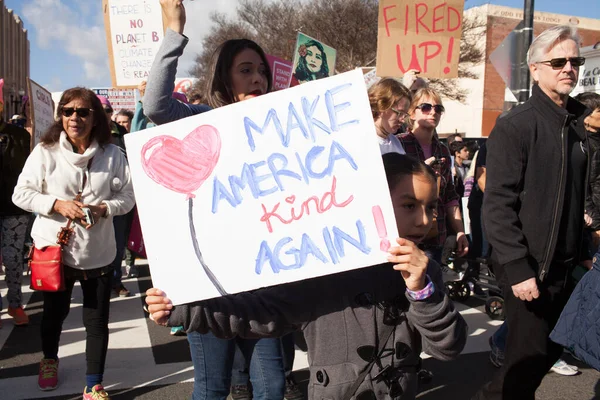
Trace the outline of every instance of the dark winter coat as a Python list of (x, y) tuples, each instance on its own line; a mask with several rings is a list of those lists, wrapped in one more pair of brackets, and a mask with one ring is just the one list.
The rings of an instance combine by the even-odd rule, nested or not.
[[(293, 330), (302, 329), (308, 348), (309, 372), (308, 399), (342, 399), (367, 365), (373, 354), (386, 353), (380, 357), (381, 366), (375, 366), (364, 378), (355, 394), (358, 398), (403, 400), (414, 399), (417, 393), (417, 372), (421, 348), (436, 359), (449, 360), (458, 356), (466, 343), (467, 325), (445, 292), (441, 270), (437, 263), (430, 261), (427, 272), (436, 290), (428, 299), (417, 301), (408, 297), (401, 273), (393, 269), (392, 264), (385, 264), (258, 290), (174, 307), (168, 322), (170, 326), (182, 326), (189, 332), (211, 333), (220, 338), (231, 338), (238, 336), (246, 338), (279, 337)], [(398, 382), (402, 389), (398, 395), (390, 397), (388, 383), (374, 377), (386, 366), (389, 373), (396, 371), (388, 380)], [(393, 326), (393, 333), (382, 339), (386, 326)], [(387, 322), (396, 314), (395, 322)]]
[(517, 107), (504, 117), (498, 120), (487, 142), (487, 180), (483, 206), (483, 223), (487, 238), (493, 249), (491, 258), (506, 274), (509, 283), (513, 285), (534, 277), (543, 281), (548, 272), (555, 253), (566, 190), (568, 136), (571, 129), (585, 141), (584, 119), (590, 112), (584, 105), (569, 97), (566, 109), (555, 104), (538, 86), (534, 85), (531, 99)]
[(15, 125), (8, 124), (0, 120), (0, 163), (1, 167), (0, 176), (0, 217), (14, 216), (27, 214), (27, 212), (16, 206), (12, 201), (12, 196), (19, 176), (22, 170), (26, 160), (30, 153), (31, 139), (30, 135), (26, 130)]
[(589, 154), (591, 158), (590, 166), (588, 191), (585, 208), (587, 214), (591, 217), (593, 222), (589, 229), (596, 231), (600, 230), (600, 133), (589, 133), (588, 136), (589, 150)]
[(551, 340), (573, 351), (576, 356), (595, 369), (600, 371), (600, 330), (600, 286), (600, 253), (597, 253), (593, 260), (593, 269), (585, 274), (576, 287), (571, 296), (550, 336)]

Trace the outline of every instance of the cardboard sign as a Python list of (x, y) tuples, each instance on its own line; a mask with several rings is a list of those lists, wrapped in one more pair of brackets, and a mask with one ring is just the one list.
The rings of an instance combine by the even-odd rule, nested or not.
[(132, 111), (134, 111), (136, 107), (135, 93), (135, 89), (105, 88), (94, 88), (90, 90), (95, 92), (97, 95), (101, 95), (105, 97), (109, 100), (114, 111), (114, 115), (122, 109), (126, 109)]
[(30, 116), (32, 123), (32, 128), (31, 147), (32, 149), (39, 143), (42, 136), (50, 127), (55, 122), (54, 115), (54, 105), (51, 93), (33, 80), (28, 79), (28, 85), (30, 112)]
[(450, 0), (444, 1), (434, 0), (405, 1), (397, 0), (379, 0), (377, 60), (377, 72), (378, 76), (402, 77), (408, 70), (414, 69), (422, 72), (419, 76), (431, 78), (456, 78), (458, 74), (458, 64), (460, 53), (460, 43), (462, 27), (464, 0)]
[(273, 91), (275, 91), (283, 89), (287, 89), (290, 85), (292, 77), (292, 70), (293, 70), (291, 62), (271, 55), (266, 54), (267, 59), (272, 73)]
[(164, 290), (175, 305), (316, 277), (387, 262), (387, 250), (397, 235), (395, 219), (362, 73), (356, 70), (332, 77), (234, 104), (164, 125), (127, 135), (125, 139), (140, 220), (154, 286)]
[(112, 81), (113, 86), (119, 88), (137, 87), (143, 80), (147, 80), (155, 55), (159, 48), (164, 36), (162, 13), (159, 0), (103, 0), (104, 18)]
[(326, 45), (321, 42), (302, 33), (298, 32), (296, 46), (294, 51), (293, 66), (293, 81), (292, 86), (319, 79), (328, 77), (334, 75), (336, 58), (336, 50), (331, 47)]

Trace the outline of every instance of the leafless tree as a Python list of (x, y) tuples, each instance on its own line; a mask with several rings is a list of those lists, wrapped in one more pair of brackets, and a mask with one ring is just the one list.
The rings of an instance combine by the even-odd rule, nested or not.
[[(338, 50), (335, 69), (337, 73), (347, 71), (358, 67), (375, 66), (377, 48), (378, 8), (378, 0), (278, 0), (271, 2), (260, 0), (241, 0), (235, 16), (231, 19), (223, 14), (215, 13), (211, 15), (213, 26), (210, 33), (203, 39), (203, 51), (196, 57), (196, 64), (190, 73), (199, 78), (198, 85), (202, 85), (208, 61), (217, 46), (225, 40), (243, 37), (254, 40), (262, 46), (266, 53), (285, 59), (290, 59), (294, 50), (298, 30)], [(482, 21), (472, 20), (465, 20), (463, 24), (463, 32), (460, 51), (459, 77), (478, 78), (470, 71), (470, 67), (483, 61), (483, 53), (476, 44), (479, 38), (477, 31), (482, 25)], [(455, 80), (432, 80), (431, 85), (440, 91), (445, 97), (462, 101), (466, 98), (466, 91), (460, 88)]]

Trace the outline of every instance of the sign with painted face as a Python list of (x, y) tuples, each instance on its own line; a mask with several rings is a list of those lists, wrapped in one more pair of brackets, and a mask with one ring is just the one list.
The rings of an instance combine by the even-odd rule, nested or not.
[(319, 79), (328, 77), (334, 75), (337, 51), (335, 49), (305, 34), (298, 32), (297, 40), (293, 60), (293, 71), (292, 86)]
[(408, 71), (412, 69), (420, 71), (420, 76), (431, 78), (456, 78), (458, 74), (458, 66), (463, 16), (464, 0), (449, 0), (445, 1), (433, 0), (405, 1), (397, 0), (379, 0), (377, 59), (377, 75), (382, 76), (401, 77)]
[(176, 305), (350, 270), (386, 262), (391, 240), (397, 237), (397, 229), (390, 197), (362, 72), (355, 70), (349, 72), (237, 103), (201, 114), (125, 136), (127, 150), (143, 235), (154, 285), (165, 291)]
[(142, 81), (147, 80), (152, 63), (164, 36), (164, 32), (161, 7), (159, 0), (103, 0), (104, 18), (112, 81), (113, 86), (117, 88), (133, 88), (138, 86)]

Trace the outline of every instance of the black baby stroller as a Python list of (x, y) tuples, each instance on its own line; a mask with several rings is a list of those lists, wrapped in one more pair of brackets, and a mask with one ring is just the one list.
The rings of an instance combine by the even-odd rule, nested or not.
[(458, 274), (459, 279), (446, 281), (445, 282), (446, 289), (451, 299), (456, 301), (463, 302), (470, 298), (472, 294), (485, 300), (485, 310), (488, 316), (494, 320), (502, 320), (505, 318), (504, 301), (503, 296), (488, 258), (456, 258), (454, 250), (456, 241), (455, 237), (449, 237), (446, 243), (444, 252), (442, 256), (442, 263), (446, 266), (451, 265)]

